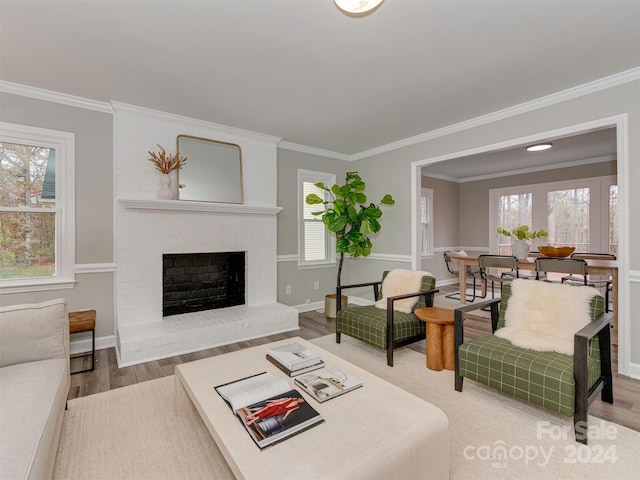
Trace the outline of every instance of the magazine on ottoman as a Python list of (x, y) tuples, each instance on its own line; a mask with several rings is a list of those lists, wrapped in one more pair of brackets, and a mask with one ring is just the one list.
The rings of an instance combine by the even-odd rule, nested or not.
[(290, 387), (287, 381), (268, 372), (264, 372), (253, 376), (215, 387), (218, 394), (224, 399), (243, 425), (253, 440), (261, 449), (299, 433), (323, 421), (322, 417), (314, 408), (310, 406), (298, 391)]

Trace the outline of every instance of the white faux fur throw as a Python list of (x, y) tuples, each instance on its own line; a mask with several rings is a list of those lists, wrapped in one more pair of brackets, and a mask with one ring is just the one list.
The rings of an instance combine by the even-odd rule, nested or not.
[(591, 321), (590, 303), (594, 295), (599, 293), (594, 287), (576, 286), (532, 280), (516, 279), (511, 284), (512, 293), (505, 314), (505, 326), (495, 332), (495, 336), (509, 340), (515, 346), (541, 351), (552, 351), (568, 355), (574, 355), (574, 334)]
[[(382, 288), (383, 298), (375, 303), (376, 308), (386, 309), (387, 305), (387, 297), (391, 297), (420, 291), (423, 276), (432, 276), (430, 272), (395, 269), (388, 273), (382, 283)], [(419, 298), (418, 296), (400, 300), (394, 302), (394, 310), (406, 313), (411, 313), (413, 307), (417, 302)]]

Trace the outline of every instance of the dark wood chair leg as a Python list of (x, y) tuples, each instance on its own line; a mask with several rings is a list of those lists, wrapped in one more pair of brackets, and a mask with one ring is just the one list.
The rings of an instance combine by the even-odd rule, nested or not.
[(461, 392), (463, 388), (463, 377), (458, 374), (458, 372), (456, 372), (455, 375), (455, 390)]
[(575, 397), (574, 418), (574, 428), (576, 441), (580, 443), (587, 444), (588, 416), (589, 395), (587, 357), (588, 341), (585, 337), (580, 338), (576, 335), (574, 342), (574, 372), (575, 388), (574, 393)]
[(600, 350), (600, 356), (601, 374), (604, 379), (604, 384), (601, 396), (602, 401), (612, 404), (613, 402), (613, 390), (612, 385), (613, 381), (612, 377), (611, 360), (611, 347), (610, 328), (603, 328), (598, 335)]
[(341, 342), (341, 334), (340, 332), (336, 332), (336, 343), (340, 344), (339, 343)]
[(463, 387), (463, 377), (459, 374), (460, 370), (459, 365), (460, 360), (459, 357), (459, 348), (463, 342), (464, 333), (463, 318), (462, 312), (456, 310), (454, 313), (454, 342), (455, 346), (454, 355), (455, 362), (454, 366), (455, 378), (455, 390), (461, 392)]
[(588, 422), (586, 410), (584, 412), (580, 412), (576, 411), (574, 415), (574, 423), (575, 437), (577, 442), (587, 445), (588, 443), (588, 434), (587, 436), (588, 428)]
[(393, 302), (389, 297), (387, 300), (387, 312), (386, 316), (387, 320), (387, 335), (386, 342), (387, 362), (388, 366), (393, 367), (393, 359), (394, 337), (394, 317)]

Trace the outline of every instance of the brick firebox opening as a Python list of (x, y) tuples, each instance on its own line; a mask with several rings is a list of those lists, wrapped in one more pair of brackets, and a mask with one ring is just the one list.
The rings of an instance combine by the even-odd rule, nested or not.
[(194, 312), (241, 305), (245, 304), (245, 252), (216, 252), (212, 253), (163, 254), (163, 317), (184, 313)]

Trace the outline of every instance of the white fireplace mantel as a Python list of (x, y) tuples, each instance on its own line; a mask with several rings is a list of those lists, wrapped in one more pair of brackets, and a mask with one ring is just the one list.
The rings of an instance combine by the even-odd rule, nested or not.
[(133, 199), (119, 198), (117, 201), (127, 209), (142, 209), (159, 210), (182, 211), (214, 212), (219, 213), (241, 214), (262, 215), (277, 215), (282, 209), (282, 207), (271, 207), (250, 205), (238, 204), (229, 204), (205, 202), (169, 200), (143, 199)]

